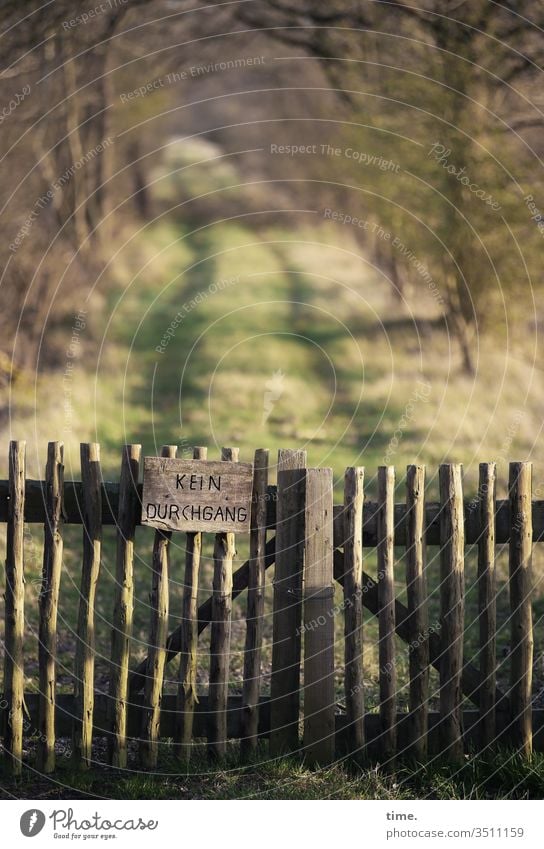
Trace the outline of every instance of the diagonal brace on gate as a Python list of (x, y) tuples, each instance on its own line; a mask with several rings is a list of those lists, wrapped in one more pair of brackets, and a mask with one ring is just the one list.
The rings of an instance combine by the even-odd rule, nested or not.
[[(478, 668), (470, 662), (465, 662), (462, 672), (462, 694), (478, 707), (480, 690), (483, 682), (482, 676)], [(379, 609), (377, 583), (371, 576), (363, 572), (363, 605), (374, 615), (378, 615)], [(409, 641), (408, 626), (409, 611), (398, 599), (395, 603), (396, 625), (396, 634), (405, 642)], [(249, 578), (249, 561), (247, 561), (233, 574), (233, 599), (240, 595), (248, 586)], [(147, 659), (144, 659), (130, 674), (130, 691), (133, 696), (144, 687), (146, 674)], [(442, 651), (439, 636), (435, 633), (429, 633), (429, 660), (431, 665), (439, 671)], [(181, 624), (168, 637), (166, 649), (166, 663), (170, 662), (179, 653), (181, 644)], [(212, 608), (212, 597), (210, 597), (198, 608), (198, 633), (202, 633), (211, 622)], [(343, 550), (337, 547), (334, 552), (334, 578), (343, 586), (344, 567), (343, 562)], [(265, 568), (268, 569), (275, 561), (275, 536), (266, 543), (265, 556)], [(508, 697), (497, 687), (496, 692), (496, 710), (508, 708)]]

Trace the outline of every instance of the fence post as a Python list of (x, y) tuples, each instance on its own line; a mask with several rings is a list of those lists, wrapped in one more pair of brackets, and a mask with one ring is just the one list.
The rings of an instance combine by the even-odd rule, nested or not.
[(304, 603), (304, 756), (309, 765), (326, 765), (334, 761), (335, 745), (334, 626), (333, 528), (333, 477), (331, 468), (307, 469), (305, 479), (305, 501)]
[(304, 544), (304, 522), (303, 486), (306, 463), (306, 451), (281, 449), (278, 453), (277, 483), (276, 544), (273, 611), (273, 636), (272, 655), (270, 752), (273, 758), (299, 748), (300, 675), (301, 651), (302, 583)]
[(406, 530), (406, 581), (407, 587), (409, 666), (410, 685), (409, 690), (409, 709), (410, 713), (409, 730), (409, 750), (411, 755), (421, 762), (427, 755), (429, 662), (429, 631), (427, 594), (425, 575), (425, 543), (424, 534), (425, 512), (425, 466), (411, 465), (407, 467), (406, 487), (407, 495)]
[(24, 683), (23, 654), (24, 632), (24, 521), (25, 499), (25, 453), (26, 443), (22, 441), (11, 441), (9, 448), (9, 493), (5, 568), (6, 576), (5, 609), (4, 697), (6, 704), (4, 734), (4, 746), (8, 770), (15, 776), (21, 775), (22, 768)]
[(461, 761), (463, 757), (462, 710), (462, 689), (461, 682), (463, 659), (464, 599), (464, 515), (462, 481), (462, 466), (458, 464), (441, 464), (439, 471), (440, 499), (441, 580), (440, 588), (441, 628), (440, 697), (440, 731), (442, 752), (450, 761)]
[(259, 715), (259, 700), (261, 665), (261, 655), (265, 592), (265, 561), (266, 539), (267, 499), (269, 453), (268, 449), (257, 449), (254, 458), (254, 472), (250, 544), (248, 593), (244, 661), (244, 678), (242, 703), (241, 757), (248, 757), (257, 748)]
[(481, 463), (479, 467), (479, 487), (478, 496), (480, 527), (478, 542), (478, 593), (479, 615), (480, 670), (482, 677), (479, 706), (480, 720), (480, 744), (484, 748), (492, 744), (495, 739), (496, 644), (496, 602), (495, 569), (495, 523), (496, 501), (496, 463)]
[[(186, 533), (186, 550), (182, 610), (180, 657), (176, 710), (175, 739), (177, 754), (181, 762), (188, 763), (190, 758), (195, 705), (198, 701), (196, 692), (198, 629), (198, 598), (199, 574), (202, 544), (202, 534), (195, 532)], [(194, 447), (193, 452), (193, 460), (207, 460), (207, 447)]]
[(379, 666), (381, 735), (380, 739), (384, 759), (391, 759), (395, 756), (397, 735), (396, 720), (396, 697), (395, 614), (394, 569), (394, 509), (395, 471), (393, 466), (379, 466), (378, 471), (378, 543), (377, 548), (379, 619)]
[(531, 597), (532, 589), (531, 568), (532, 552), (532, 463), (510, 463), (509, 476), (510, 520), (509, 570), (511, 623), (511, 682), (510, 699), (514, 742), (527, 757), (532, 753), (532, 679), (533, 645)]
[[(166, 652), (166, 644), (168, 632), (169, 596), (169, 554), (172, 532), (157, 530), (154, 536), (152, 563), (152, 587), (150, 597), (150, 641), (145, 682), (142, 733), (140, 744), (140, 758), (143, 768), (155, 769), (157, 765), (160, 733), (160, 716)], [(176, 445), (164, 445), (161, 450), (161, 457), (174, 459), (178, 450)]]
[(62, 513), (64, 484), (63, 445), (58, 442), (49, 442), (45, 477), (44, 505), (46, 513), (44, 528), (44, 543), (42, 581), (39, 603), (39, 737), (37, 748), (37, 766), (40, 771), (51, 774), (55, 768), (55, 722), (56, 676), (57, 616), (63, 552), (62, 523)]
[(363, 639), (362, 577), (363, 573), (363, 513), (364, 491), (364, 468), (360, 467), (346, 468), (344, 483), (343, 535), (344, 555), (344, 622), (345, 650), (345, 687), (346, 719), (350, 753), (360, 759), (364, 743)]
[(92, 742), (94, 699), (94, 612), (96, 587), (100, 570), (102, 525), (101, 524), (101, 487), (100, 448), (97, 443), (82, 443), (80, 447), (82, 490), (83, 555), (76, 650), (75, 655), (75, 676), (73, 738), (73, 748), (72, 755), (75, 765), (83, 769), (90, 767), (92, 758)]
[[(235, 546), (235, 535), (229, 532), (215, 534), (211, 633), (210, 642), (209, 707), (208, 734), (208, 752), (211, 758), (221, 760), (226, 754), (227, 745), (228, 717), (227, 711), (228, 699), (229, 660), (231, 629), (233, 560), (236, 553)], [(224, 461), (238, 462), (239, 448), (222, 448), (220, 458)]]
[(109, 693), (110, 697), (109, 710), (110, 716), (108, 746), (110, 764), (125, 769), (127, 761), (127, 742), (126, 738), (128, 677), (133, 614), (133, 567), (136, 518), (138, 503), (137, 489), (141, 451), (141, 445), (125, 445), (122, 452), (119, 491), (119, 502), (117, 524), (116, 570), (111, 648), (111, 660)]

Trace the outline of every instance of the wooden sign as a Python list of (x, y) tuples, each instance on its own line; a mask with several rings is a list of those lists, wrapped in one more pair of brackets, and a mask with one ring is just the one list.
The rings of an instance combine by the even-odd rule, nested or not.
[(141, 524), (164, 530), (197, 531), (208, 532), (249, 532), (250, 523), (253, 471), (252, 464), (221, 461), (217, 462), (153, 457), (145, 457)]

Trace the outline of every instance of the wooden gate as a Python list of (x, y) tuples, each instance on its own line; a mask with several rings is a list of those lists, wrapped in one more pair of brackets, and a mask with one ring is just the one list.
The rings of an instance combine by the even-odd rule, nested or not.
[[(363, 467), (346, 469), (343, 504), (333, 505), (333, 470), (307, 468), (304, 450), (279, 450), (276, 486), (269, 483), (269, 453), (262, 448), (255, 452), (249, 559), (234, 572), (235, 540), (232, 533), (215, 534), (213, 589), (208, 599), (198, 607), (202, 533), (186, 533), (181, 625), (168, 634), (171, 532), (140, 530), (154, 535), (148, 657), (130, 672), (136, 527), (141, 523), (140, 445), (123, 446), (119, 483), (103, 481), (98, 444), (81, 445), (81, 481), (64, 481), (63, 444), (50, 442), (44, 481), (26, 480), (24, 442), (9, 444), (9, 480), (0, 482), (0, 521), (7, 523), (3, 697), (1, 701), (5, 761), (14, 774), (22, 772), (24, 736), (35, 739), (37, 768), (48, 774), (55, 769), (55, 741), (69, 736), (72, 763), (85, 769), (93, 763), (92, 737), (107, 737), (109, 763), (121, 768), (127, 765), (128, 742), (135, 741), (143, 768), (154, 769), (158, 762), (160, 738), (172, 738), (179, 760), (186, 764), (196, 740), (206, 740), (210, 757), (223, 759), (229, 739), (239, 739), (243, 759), (267, 739), (270, 758), (298, 752), (310, 763), (325, 765), (341, 755), (378, 757), (383, 761), (406, 755), (422, 760), (432, 753), (458, 761), (467, 746), (488, 747), (502, 741), (529, 755), (533, 746), (542, 750), (542, 711), (532, 707), (533, 630), (531, 596), (531, 556), (533, 543), (544, 539), (544, 502), (532, 500), (530, 463), (510, 463), (509, 499), (497, 502), (495, 464), (481, 464), (478, 496), (464, 501), (461, 466), (445, 463), (439, 470), (440, 498), (436, 504), (425, 501), (425, 467), (409, 465), (406, 475), (406, 500), (395, 504), (395, 468), (379, 467), (377, 501), (365, 500)], [(63, 568), (63, 525), (82, 524), (83, 546), (73, 694), (57, 694), (56, 673), (57, 616)], [(24, 693), (25, 641), (24, 524), (44, 524), (43, 571), (39, 607), (39, 679), (36, 693)], [(96, 692), (94, 673), (95, 594), (103, 561), (101, 542), (103, 525), (117, 526), (109, 692)], [(496, 546), (509, 545), (510, 651), (510, 687), (507, 695), (496, 687)], [(463, 656), (466, 545), (478, 547), (479, 668)], [(379, 619), (379, 710), (365, 710), (363, 663), (363, 607)], [(243, 684), (239, 693), (228, 693), (232, 602), (247, 589)], [(274, 563), (270, 697), (261, 695), (261, 662), (267, 571)], [(440, 547), (440, 617), (437, 627), (429, 625), (426, 548)], [(395, 639), (409, 644), (408, 709), (399, 712)], [(198, 634), (211, 627), (208, 693), (197, 693)], [(407, 606), (396, 597), (395, 546), (404, 549)], [(343, 700), (337, 696), (339, 669), (334, 657), (337, 620), (343, 619)], [(177, 694), (164, 694), (165, 667), (179, 656)], [(439, 672), (439, 710), (430, 711), (429, 669)], [(376, 551), (376, 578), (364, 571), (365, 560)], [(222, 461), (237, 462), (238, 449), (223, 448)], [(176, 446), (163, 446), (162, 457), (176, 457)], [(193, 458), (206, 459), (206, 448), (194, 448)]]

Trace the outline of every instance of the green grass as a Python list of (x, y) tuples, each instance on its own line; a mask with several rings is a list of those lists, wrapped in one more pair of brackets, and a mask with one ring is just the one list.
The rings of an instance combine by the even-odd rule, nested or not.
[[(106, 299), (90, 307), (88, 324), (70, 387), (71, 422), (66, 421), (61, 373), (23, 376), (14, 387), (8, 435), (27, 438), (29, 474), (41, 475), (47, 440), (65, 440), (68, 470), (79, 476), (78, 441), (95, 438), (101, 442), (105, 474), (115, 475), (119, 462), (120, 442), (139, 441), (153, 454), (163, 442), (206, 443), (214, 453), (223, 444), (239, 444), (242, 457), (251, 458), (255, 447), (306, 446), (311, 465), (333, 465), (338, 493), (344, 468), (359, 462), (367, 466), (369, 493), (375, 492), (375, 468), (384, 461), (392, 437), (413, 398), (421, 374), (430, 385), (429, 398), (416, 400), (388, 460), (398, 468), (400, 486), (404, 465), (417, 459), (428, 464), (430, 491), (436, 493), (437, 463), (445, 459), (464, 462), (467, 492), (475, 492), (478, 461), (495, 458), (499, 466), (499, 494), (505, 494), (508, 459), (533, 457), (536, 488), (544, 478), (544, 462), (534, 449), (541, 426), (541, 374), (532, 369), (530, 334), (515, 347), (504, 348), (500, 339), (483, 340), (477, 377), (473, 380), (461, 375), (453, 341), (435, 320), (435, 307), (422, 296), (413, 315), (391, 302), (386, 284), (355, 255), (345, 234), (322, 234), (319, 242), (311, 231), (292, 233), (276, 230), (258, 235), (235, 224), (214, 225), (195, 233), (171, 222), (153, 225), (120, 249), (111, 265)], [(162, 354), (155, 350), (177, 313), (199, 293), (205, 297), (187, 313)], [(266, 384), (278, 370), (284, 375), (282, 389), (266, 421), (262, 421)], [(215, 294), (206, 295), (210, 283), (226, 279), (237, 281)], [(0, 458), (0, 471), (5, 475), (6, 457)]]
[[(428, 401), (419, 401), (390, 459), (399, 469), (397, 500), (404, 498), (402, 466), (415, 458), (429, 462), (429, 497), (436, 497), (436, 463), (444, 457), (465, 462), (467, 492), (474, 492), (476, 461), (496, 456), (499, 461), (500, 489), (504, 495), (507, 457), (530, 455), (529, 438), (537, 433), (538, 398), (535, 389), (527, 395), (526, 414), (511, 436), (506, 436), (513, 410), (520, 409), (528, 387), (521, 381), (523, 353), (508, 367), (516, 373), (496, 398), (487, 390), (505, 355), (490, 342), (482, 354), (481, 370), (474, 385), (451, 369), (446, 335), (436, 328), (419, 348), (415, 325), (390, 302), (387, 291), (355, 256), (348, 241), (316, 243), (314, 233), (269, 232), (260, 239), (239, 225), (225, 224), (191, 233), (184, 224), (170, 221), (155, 225), (121, 249), (111, 267), (112, 282), (107, 301), (101, 308), (103, 338), (96, 335), (98, 319), (90, 310), (89, 334), (71, 386), (73, 417), (66, 433), (63, 407), (58, 402), (59, 374), (43, 375), (35, 387), (28, 377), (15, 386), (10, 435), (28, 439), (28, 476), (41, 477), (47, 439), (65, 439), (67, 477), (79, 478), (79, 440), (99, 439), (105, 478), (117, 478), (120, 446), (125, 441), (142, 441), (145, 453), (156, 453), (163, 442), (179, 442), (185, 455), (191, 444), (209, 444), (212, 457), (221, 444), (239, 444), (243, 460), (258, 446), (280, 447), (305, 445), (310, 464), (335, 466), (337, 502), (341, 497), (343, 468), (358, 462), (367, 465), (367, 495), (375, 495), (375, 471), (414, 391), (425, 351), (423, 374), (432, 387)], [(67, 527), (65, 565), (61, 593), (59, 686), (70, 690), (79, 590), (81, 530)], [(114, 565), (114, 532), (104, 531), (103, 567), (97, 595), (97, 676), (103, 681), (107, 673)], [(148, 631), (152, 530), (139, 528), (137, 542), (134, 663), (144, 657)], [(41, 528), (29, 525), (27, 547), (28, 688), (35, 687), (37, 604), (41, 566)], [(213, 282), (226, 278), (237, 281), (190, 310), (161, 354), (154, 351), (177, 312)], [(377, 702), (377, 623), (369, 616), (366, 627), (365, 669), (370, 707)], [(475, 558), (467, 557), (468, 575), (466, 657), (474, 657), (477, 652)], [(232, 689), (238, 689), (241, 679), (245, 600), (243, 595), (234, 607)], [(175, 538), (172, 561), (171, 629), (179, 623), (184, 540)], [(267, 381), (279, 369), (285, 375), (283, 391), (263, 424), (263, 402)], [(437, 617), (438, 551), (429, 549), (428, 577), (431, 594), (431, 621)], [(535, 546), (535, 611), (543, 608), (542, 554)], [(271, 593), (269, 586), (265, 630), (265, 688), (269, 669)], [(204, 559), (201, 601), (211, 589), (211, 550), (208, 544)], [(543, 632), (537, 628), (535, 689), (541, 689)], [(399, 640), (397, 657), (400, 680), (406, 682), (408, 652)], [(343, 644), (339, 620), (337, 646), (338, 693), (341, 698)], [(208, 633), (201, 640), (201, 686), (206, 685)], [(397, 594), (403, 598), (404, 564), (398, 551)], [(238, 540), (238, 564), (247, 556), (247, 539)], [(499, 562), (498, 583), (502, 588), (507, 576), (504, 557)], [(508, 627), (499, 632), (499, 651), (507, 650)], [(418, 305), (425, 321), (432, 315), (432, 303)], [(499, 595), (501, 617), (507, 614), (506, 593)], [(375, 571), (375, 556), (368, 552), (366, 570)], [(535, 487), (543, 466), (538, 456), (535, 460)], [(503, 662), (498, 674), (504, 684), (508, 670)]]
[[(428, 464), (428, 497), (437, 498), (437, 463), (447, 460), (464, 462), (466, 495), (475, 493), (478, 461), (497, 459), (500, 497), (505, 495), (508, 459), (534, 459), (534, 490), (543, 498), (544, 458), (537, 450), (542, 420), (542, 373), (533, 367), (531, 327), (505, 345), (502, 331), (481, 341), (477, 377), (470, 379), (460, 373), (460, 358), (436, 311), (436, 304), (424, 290), (404, 310), (392, 301), (387, 283), (361, 257), (348, 229), (311, 230), (306, 223), (294, 231), (276, 227), (254, 232), (240, 222), (196, 224), (171, 215), (141, 231), (128, 231), (112, 245), (110, 265), (88, 307), (88, 326), (81, 335), (80, 355), (68, 385), (62, 382), (63, 369), (37, 375), (23, 373), (13, 387), (8, 423), (3, 426), (0, 476), (7, 477), (7, 439), (27, 439), (28, 477), (43, 477), (47, 440), (65, 441), (66, 477), (79, 479), (79, 442), (94, 439), (101, 443), (105, 479), (117, 479), (121, 444), (140, 441), (146, 454), (157, 454), (162, 443), (178, 443), (185, 457), (192, 444), (208, 444), (210, 458), (218, 456), (220, 445), (239, 445), (241, 459), (251, 459), (256, 447), (270, 447), (272, 459), (279, 447), (306, 447), (310, 465), (330, 465), (334, 468), (336, 501), (341, 499), (343, 472), (347, 465), (365, 464), (367, 496), (375, 496), (375, 473), (391, 446), (391, 437), (405, 417), (396, 448), (387, 457), (398, 469), (397, 500), (404, 499), (404, 466), (416, 460)], [(59, 688), (71, 692), (80, 576), (81, 528), (66, 528), (59, 625)], [(35, 690), (37, 665), (37, 602), (41, 571), (41, 527), (27, 527), (25, 687)], [(113, 529), (105, 529), (102, 570), (97, 593), (97, 686), (106, 684), (110, 639), (115, 541)], [(137, 529), (133, 665), (144, 657), (148, 634), (152, 530)], [(538, 544), (534, 554), (535, 694), (543, 689), (544, 632), (538, 623), (544, 613), (543, 558)], [(378, 671), (376, 619), (366, 616), (364, 666), (368, 708), (376, 708)], [(499, 683), (506, 688), (508, 640), (505, 553), (499, 556)], [(475, 562), (473, 553), (467, 556), (466, 657), (477, 660)], [(243, 594), (234, 606), (231, 690), (240, 691), (246, 598)], [(182, 536), (173, 540), (170, 627), (179, 624), (184, 550)], [(271, 644), (271, 585), (267, 589), (263, 663), (263, 691), (269, 687)], [(429, 548), (428, 580), (431, 593), (431, 622), (438, 618), (438, 550)], [(337, 698), (342, 700), (342, 617), (338, 615), (336, 648)], [(397, 642), (401, 706), (406, 703), (407, 649)], [(203, 559), (201, 602), (211, 590), (211, 548), (208, 540)], [(200, 640), (199, 686), (206, 689), (209, 631)], [(284, 378), (267, 418), (264, 414), (267, 386), (279, 371)], [(161, 354), (156, 349), (180, 309), (185, 315)], [(399, 599), (404, 597), (404, 565), (399, 551), (395, 584)], [(429, 398), (412, 401), (421, 375), (430, 385)], [(238, 542), (237, 566), (247, 556), (247, 539)], [(209, 284), (228, 279), (233, 283), (209, 295)], [(367, 551), (366, 570), (375, 573), (375, 554)], [(167, 671), (171, 691), (177, 670), (173, 663)], [(0, 558), (6, 540), (0, 529)], [(72, 326), (65, 327), (67, 346)], [(221, 792), (231, 786), (225, 777)]]
[(234, 752), (221, 767), (210, 765), (203, 755), (197, 756), (186, 771), (181, 774), (173, 761), (165, 758), (158, 773), (135, 773), (115, 771), (106, 767), (79, 774), (62, 765), (53, 777), (47, 778), (27, 770), (21, 780), (2, 779), (0, 783), (0, 798), (34, 798), (45, 799), (68, 798), (161, 799), (371, 799), (392, 800), (427, 799), (542, 799), (544, 795), (544, 755), (535, 755), (528, 762), (505, 750), (491, 756), (467, 756), (463, 764), (456, 766), (437, 761), (424, 765), (405, 763), (388, 770), (376, 765), (364, 768), (343, 761), (323, 769), (309, 769), (297, 759), (285, 758), (271, 762), (264, 759), (241, 768)]

